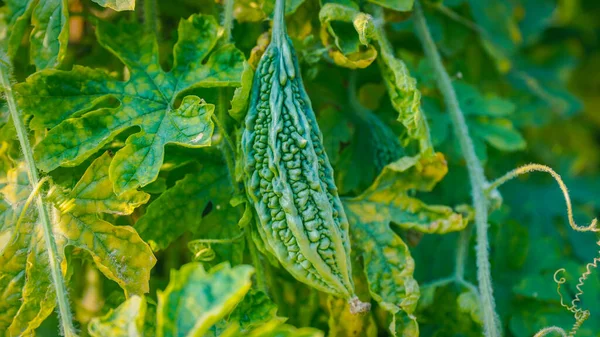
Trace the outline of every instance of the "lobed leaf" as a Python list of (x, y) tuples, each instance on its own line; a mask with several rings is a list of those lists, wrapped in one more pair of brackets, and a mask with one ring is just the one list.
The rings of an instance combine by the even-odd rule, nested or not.
[(269, 298), (266, 294), (260, 291), (250, 290), (244, 298), (228, 316), (217, 323), (204, 335), (205, 337), (220, 336), (225, 332), (235, 329), (240, 334), (247, 334), (262, 325), (271, 322), (278, 322), (283, 323), (286, 319), (277, 316), (277, 307)]
[[(164, 72), (159, 65), (157, 44), (154, 37), (143, 33), (141, 26), (124, 23), (113, 25), (99, 20), (96, 31), (98, 42), (116, 56), (128, 67), (131, 74), (127, 82), (119, 81), (102, 71), (77, 66), (71, 71), (48, 70), (36, 73), (14, 88), (18, 93), (18, 103), (25, 113), (35, 116), (30, 125), (34, 129), (51, 128), (46, 136), (35, 148), (35, 159), (40, 169), (50, 171), (60, 166), (73, 166), (78, 165), (109, 142), (118, 134), (131, 127), (139, 127), (140, 131), (128, 137), (124, 148), (116, 152), (109, 171), (117, 194), (148, 184), (156, 179), (164, 158), (164, 146), (171, 143), (189, 147), (202, 147), (210, 145), (213, 128), (211, 117), (215, 107), (194, 96), (185, 96), (185, 91), (193, 88), (230, 87), (240, 87), (245, 62), (243, 54), (230, 44), (217, 45), (219, 27), (212, 16), (193, 15), (186, 20), (181, 20), (179, 27), (179, 39), (174, 48), (174, 66), (170, 72)], [(118, 100), (118, 107), (109, 102), (114, 99)], [(182, 95), (184, 100), (179, 105), (178, 100)]]
[(157, 337), (184, 336), (202, 336), (215, 324), (229, 313), (243, 298), (250, 288), (251, 284), (250, 277), (254, 271), (251, 266), (243, 265), (232, 268), (226, 263), (217, 266), (207, 272), (200, 263), (191, 263), (183, 266), (180, 270), (171, 272), (170, 283), (164, 291), (158, 293), (157, 324)]
[(147, 307), (146, 298), (138, 296), (132, 296), (117, 308), (108, 312), (105, 316), (93, 318), (88, 325), (88, 331), (92, 337), (104, 337), (108, 336), (115, 337), (139, 337), (143, 336), (144, 319)]
[[(99, 269), (110, 279), (115, 281), (129, 294), (140, 294), (149, 291), (150, 271), (156, 260), (147, 244), (143, 242), (134, 229), (128, 226), (115, 226), (100, 218), (99, 214), (106, 213), (126, 215), (132, 213), (134, 208), (146, 202), (149, 197), (145, 192), (131, 191), (118, 196), (112, 191), (112, 184), (108, 177), (108, 169), (112, 158), (106, 153), (94, 161), (73, 189), (67, 192), (64, 199), (73, 201), (73, 207), (67, 211), (54, 210), (53, 230), (58, 247), (60, 262), (66, 272), (68, 259), (65, 253), (66, 246), (72, 246), (88, 251)], [(0, 253), (0, 292), (6, 295), (8, 300), (0, 303), (0, 308), (4, 309), (0, 315), (0, 331), (7, 330), (13, 335), (29, 334), (39, 326), (54, 310), (55, 300), (48, 269), (48, 260), (41, 231), (36, 223), (37, 217), (33, 209), (29, 209), (22, 221), (17, 225), (17, 219), (21, 213), (24, 202), (31, 191), (24, 166), (22, 165), (9, 171), (7, 183), (0, 191), (4, 201), (11, 207), (3, 213), (4, 223), (3, 228), (11, 234), (8, 243)]]
[(440, 153), (434, 156), (418, 157), (404, 157), (386, 166), (371, 187), (357, 197), (345, 199), (344, 203), (350, 223), (353, 246), (363, 258), (366, 277), (371, 295), (385, 310), (393, 314), (394, 318), (390, 329), (394, 334), (406, 336), (418, 336), (418, 327), (414, 313), (419, 295), (419, 286), (413, 277), (414, 261), (406, 244), (390, 227), (391, 222), (403, 229), (413, 229), (428, 233), (442, 233), (464, 229), (466, 224), (461, 215), (453, 212), (450, 208), (442, 206), (430, 206), (408, 195), (409, 190), (430, 190), (447, 172), (446, 162)]

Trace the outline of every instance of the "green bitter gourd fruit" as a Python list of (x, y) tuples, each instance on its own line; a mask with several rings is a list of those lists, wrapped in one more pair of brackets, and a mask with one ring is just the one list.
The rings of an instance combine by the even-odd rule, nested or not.
[(296, 279), (320, 290), (350, 300), (352, 312), (368, 311), (369, 304), (360, 302), (355, 295), (350, 262), (349, 225), (334, 182), (333, 171), (323, 147), (321, 134), (309, 99), (303, 85), (295, 52), (291, 41), (286, 32), (284, 20), (284, 0), (277, 0), (271, 42), (258, 64), (253, 84), (251, 103), (245, 122), (245, 128), (242, 138), (246, 191), (258, 217), (258, 230), (261, 240), (261, 246), (274, 256)]

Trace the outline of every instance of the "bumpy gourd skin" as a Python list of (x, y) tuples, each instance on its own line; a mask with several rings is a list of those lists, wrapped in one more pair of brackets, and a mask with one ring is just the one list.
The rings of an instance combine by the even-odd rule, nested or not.
[(300, 76), (300, 72), (291, 42), (285, 33), (273, 35), (272, 42), (259, 62), (254, 79), (251, 104), (246, 120), (242, 141), (242, 149), (245, 160), (245, 179), (246, 189), (259, 220), (258, 230), (265, 246), (295, 278), (322, 291), (350, 299), (355, 295), (351, 278), (350, 251), (348, 232), (348, 222), (334, 182), (333, 171), (323, 147), (321, 133)]

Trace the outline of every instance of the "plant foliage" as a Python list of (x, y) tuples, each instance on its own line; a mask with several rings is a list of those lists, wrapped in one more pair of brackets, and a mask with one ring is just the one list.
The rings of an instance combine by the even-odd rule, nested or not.
[[(279, 0), (283, 13), (273, 0), (167, 0), (4, 0), (0, 9), (0, 284), (0, 337), (27, 336), (191, 336), (306, 337), (329, 336), (534, 336), (555, 335), (600, 336), (599, 238), (597, 223), (582, 226), (598, 212), (600, 148), (599, 136), (600, 6), (594, 0), (363, 0)], [(263, 169), (325, 181), (328, 189), (312, 184), (310, 193), (323, 204), (343, 208), (348, 226), (346, 235), (344, 215), (320, 229), (319, 238), (344, 232), (336, 241), (341, 254), (318, 265), (346, 263), (343, 291), (371, 305), (371, 311), (355, 316), (352, 302), (318, 290), (327, 289), (291, 273), (278, 235), (262, 241), (271, 225), (269, 200), (253, 194), (258, 186), (284, 203), (302, 193), (279, 193), (283, 183), (259, 181), (249, 189), (249, 161), (261, 159)], [(299, 152), (311, 161), (301, 171), (284, 160), (278, 168), (268, 166), (274, 147), (248, 159), (246, 131), (278, 106), (266, 92), (283, 92), (293, 85), (306, 88), (286, 106), (312, 106), (310, 116), (301, 109), (285, 115), (320, 143)], [(291, 77), (262, 84), (270, 62), (260, 61), (284, 45), (294, 50), (294, 63), (284, 64)], [(270, 40), (276, 15), (283, 16), (289, 41)], [(271, 116), (269, 127), (276, 129), (279, 118)], [(337, 277), (335, 267), (322, 283)], [(286, 216), (293, 217), (295, 209), (287, 207)]]

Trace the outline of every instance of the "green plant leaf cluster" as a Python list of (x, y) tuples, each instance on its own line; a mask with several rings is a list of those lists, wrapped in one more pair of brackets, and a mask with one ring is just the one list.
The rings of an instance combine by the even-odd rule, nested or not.
[[(285, 0), (285, 19), (306, 89), (323, 136), (323, 143), (350, 226), (352, 277), (358, 298), (373, 305), (365, 315), (350, 315), (350, 304), (297, 281), (259, 244), (256, 220), (244, 190), (240, 141), (256, 65), (268, 45), (275, 0), (246, 1), (6, 0), (0, 8), (0, 63), (12, 72), (9, 86), (0, 89), (7, 98), (11, 87), (44, 184), (32, 187), (6, 100), (0, 103), (0, 336), (56, 336), (60, 321), (43, 229), (33, 197), (40, 195), (51, 216), (53, 237), (59, 251), (58, 265), (65, 278), (77, 336), (227, 336), (269, 337), (482, 336), (485, 317), (479, 296), (470, 176), (432, 62), (424, 54), (414, 27), (416, 6), (420, 6), (463, 113), (474, 149), (490, 181), (523, 164), (539, 161), (559, 171), (569, 189), (576, 222), (581, 225), (598, 214), (600, 148), (599, 47), (600, 7), (592, 0), (559, 1), (555, 0), (394, 0)], [(539, 173), (530, 173), (491, 191), (488, 229), (492, 283), (503, 336), (526, 337), (554, 324), (568, 330), (575, 322), (573, 314), (562, 307), (553, 278), (555, 270), (565, 267), (564, 302), (571, 304), (579, 278), (598, 254), (598, 234), (571, 231), (563, 198), (554, 181)], [(591, 268), (579, 305), (592, 315), (577, 331), (577, 336), (600, 337), (600, 292), (597, 269)]]

